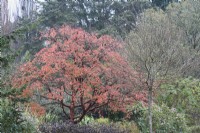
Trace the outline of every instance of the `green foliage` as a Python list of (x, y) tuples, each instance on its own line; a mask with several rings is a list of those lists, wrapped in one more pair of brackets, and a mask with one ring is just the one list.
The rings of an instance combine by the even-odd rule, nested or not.
[(22, 62), (25, 62), (30, 61), (31, 57), (31, 55), (29, 51), (26, 51), (23, 57), (22, 58)]
[(39, 15), (42, 19), (42, 23), (40, 24), (47, 27), (58, 26), (66, 23), (68, 24), (76, 26), (81, 27), (88, 31), (93, 31), (97, 32), (101, 34), (111, 34), (117, 36), (125, 37), (125, 34), (135, 27), (136, 21), (138, 17), (139, 13), (140, 13), (145, 9), (150, 7), (150, 6), (149, 2), (140, 0), (135, 1), (135, 0), (122, 1), (114, 0), (105, 0), (101, 1), (97, 0), (90, 1), (86, 0), (79, 0), (75, 1), (71, 0), (65, 1), (67, 0), (50, 0), (43, 3), (42, 4), (44, 9)]
[[(70, 11), (70, 7), (74, 5), (72, 4), (75, 3), (71, 0), (68, 1), (64, 0), (50, 0), (43, 3), (42, 2), (40, 3), (43, 7), (43, 11), (37, 15), (40, 16), (41, 20), (40, 26), (44, 26), (48, 27), (59, 26), (63, 25), (64, 23), (71, 24), (75, 24), (77, 20), (75, 15), (71, 9)], [(69, 6), (65, 5), (68, 4), (69, 4)]]
[(36, 128), (38, 130), (40, 125), (44, 124), (45, 123), (50, 123), (57, 122), (59, 121), (58, 116), (52, 113), (47, 113), (44, 115), (39, 117), (34, 115), (31, 113), (30, 112), (28, 109), (28, 107), (26, 110), (22, 112), (22, 115), (23, 119), (27, 121), (27, 123), (28, 123), (32, 126), (32, 130), (35, 131)]
[(0, 99), (0, 132), (7, 133), (12, 133), (10, 132), (19, 133), (31, 133), (35, 130), (33, 126), (29, 123), (22, 119), (21, 111), (19, 111), (19, 107), (18, 107), (12, 102), (8, 99), (3, 99), (5, 100)]
[(93, 123), (94, 122), (94, 118), (93, 117), (85, 116), (80, 123), (82, 125), (86, 125), (90, 123)]
[[(153, 131), (160, 133), (164, 133), (168, 132), (179, 133), (181, 132), (186, 133), (187, 131), (187, 126), (186, 124), (185, 115), (177, 112), (176, 110), (172, 108), (172, 109), (163, 104), (163, 105), (160, 106), (156, 105), (153, 106)], [(139, 104), (134, 107), (132, 119), (135, 121), (141, 131), (147, 133), (149, 132), (148, 125), (148, 112), (147, 108), (142, 106), (142, 104)]]
[(147, 108), (146, 108), (140, 103), (139, 103), (135, 105), (134, 104), (133, 113), (131, 116), (131, 120), (135, 121), (135, 122), (137, 125), (140, 131), (146, 132), (148, 133), (149, 129), (148, 128), (147, 122), (148, 124), (147, 113)]
[(168, 5), (169, 4), (172, 2), (177, 1), (175, 0), (152, 0), (152, 3), (153, 5), (163, 9), (165, 9)]
[(42, 119), (41, 117), (42, 121), (47, 122), (51, 122), (58, 121), (58, 116), (54, 114), (50, 113), (46, 113), (43, 117), (42, 115)]
[[(185, 113), (188, 123), (187, 123), (191, 129), (198, 130), (195, 132), (199, 132), (200, 130), (199, 131), (200, 124), (199, 126), (200, 118), (199, 116), (200, 112), (200, 103), (199, 105), (200, 99), (200, 82), (198, 79), (188, 78), (184, 78), (186, 79), (181, 79), (177, 80), (172, 83), (164, 84), (161, 86), (161, 90), (162, 89), (159, 96), (158, 95), (158, 100), (157, 100), (159, 104), (166, 104), (168, 107), (173, 108), (174, 108), (179, 112)], [(195, 131), (190, 131), (193, 132)]]
[(5, 78), (8, 77), (9, 73), (14, 67), (13, 63), (16, 58), (19, 54), (20, 52), (20, 48), (15, 47), (11, 47), (14, 45), (12, 44), (16, 42), (16, 37), (18, 36), (14, 33), (9, 33), (11, 34), (7, 35), (0, 36), (0, 82), (2, 82), (4, 77)]
[(23, 91), (24, 87), (20, 88), (21, 89), (12, 88), (10, 84), (9, 77), (8, 75), (9, 73), (14, 59), (17, 54), (16, 48), (15, 50), (11, 49), (11, 43), (9, 42), (15, 42), (16, 40), (16, 33), (12, 33), (10, 34), (5, 36), (1, 36), (0, 39), (0, 70), (1, 68), (0, 77), (0, 132), (3, 133), (30, 133), (34, 132), (34, 127), (24, 119), (22, 114), (23, 112), (23, 106), (21, 106), (21, 103), (25, 103), (28, 99), (18, 97), (21, 93)]
[(120, 121), (124, 118), (125, 114), (125, 113), (118, 111), (119, 112), (108, 111), (108, 118), (113, 121)]
[(136, 124), (132, 121), (127, 121), (123, 120), (119, 121), (113, 121), (108, 118), (99, 118), (95, 119), (92, 117), (87, 116), (81, 121), (80, 125), (94, 125), (94, 127), (98, 125), (105, 125), (110, 126), (117, 127), (121, 130), (124, 131), (128, 131), (130, 133), (139, 133), (139, 129), (138, 129)]
[(17, 35), (18, 36), (17, 40), (19, 44), (20, 43), (21, 50), (19, 58), (23, 61), (21, 62), (28, 61), (23, 59), (27, 57), (27, 51), (29, 55), (29, 59), (33, 58), (34, 54), (40, 50), (40, 49), (44, 47), (45, 46), (41, 45), (43, 42), (43, 40), (39, 39), (40, 33), (40, 31), (42, 31), (47, 27), (43, 27), (41, 23), (42, 23), (42, 20), (39, 18), (33, 21), (25, 18), (24, 19), (20, 21), (20, 23), (19, 27), (15, 30), (13, 34)]
[(154, 106), (153, 117), (153, 122), (157, 124), (154, 124), (153, 127), (154, 128), (156, 132), (164, 132), (162, 133), (169, 132), (173, 132), (175, 133), (184, 132), (186, 133), (187, 131), (187, 127), (185, 117), (185, 115), (177, 112), (174, 108), (171, 109), (165, 105), (161, 105), (160, 107), (158, 106)]
[(12, 133), (10, 132), (17, 133), (29, 133), (33, 130), (31, 125), (25, 121), (22, 117), (22, 111), (20, 105), (19, 107), (19, 103), (22, 103), (26, 101), (26, 99), (20, 98), (17, 97), (18, 94), (19, 96), (24, 88), (23, 87), (20, 89), (11, 89), (11, 86), (7, 84), (9, 84), (9, 80), (6, 79), (5, 76), (10, 68), (11, 65), (10, 65), (14, 59), (14, 57), (16, 54), (16, 52), (12, 51), (10, 48), (10, 41), (15, 39), (13, 34), (9, 34), (9, 35), (0, 37), (0, 70), (1, 68), (0, 75), (0, 132), (5, 133)]
[(121, 129), (126, 130), (130, 131), (128, 132), (131, 133), (140, 133), (140, 131), (135, 123), (136, 122), (130, 121), (119, 121), (114, 123), (112, 123)]
[(107, 124), (107, 126), (110, 122), (111, 121), (107, 118), (99, 118), (95, 120), (97, 123), (102, 124)]
[(12, 53), (11, 52), (9, 44), (11, 39), (9, 36), (1, 36), (0, 39), (0, 67), (3, 68), (7, 67), (8, 66), (10, 61), (11, 61), (12, 57), (12, 55), (8, 53)]
[(91, 116), (85, 116), (83, 120), (82, 118), (82, 121), (79, 123), (82, 125), (86, 125), (94, 123), (93, 124), (95, 123), (100, 124), (102, 124), (108, 125), (112, 122), (107, 118), (99, 118), (95, 119)]
[(22, 111), (23, 113), (22, 108), (19, 103), (22, 103), (28, 100), (27, 99), (19, 98), (17, 98), (17, 96), (18, 94), (19, 96), (24, 88), (20, 89), (11, 89), (4, 86), (6, 85), (1, 84), (0, 93), (1, 97), (0, 98), (0, 132), (7, 133), (12, 133), (10, 132), (19, 133), (31, 133), (34, 131), (34, 127), (24, 119), (23, 120)]

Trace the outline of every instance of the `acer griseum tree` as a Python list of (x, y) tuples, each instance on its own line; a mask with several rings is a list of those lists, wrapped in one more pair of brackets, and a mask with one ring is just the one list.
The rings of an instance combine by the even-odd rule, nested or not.
[(65, 25), (59, 28), (53, 28), (42, 34), (42, 38), (45, 38), (48, 45), (36, 54), (34, 59), (22, 65), (18, 70), (13, 79), (13, 85), (17, 87), (27, 84), (27, 86), (24, 92), (23, 96), (32, 96), (36, 90), (40, 92), (40, 97), (45, 98), (51, 101), (55, 101), (59, 104), (66, 116), (68, 117), (67, 110), (69, 110), (70, 121), (74, 123), (79, 123), (88, 112), (96, 110), (105, 105), (109, 106), (114, 110), (126, 111), (126, 105), (133, 104), (134, 100), (145, 100), (145, 95), (141, 94), (137, 88), (142, 85), (141, 80), (141, 74), (133, 70), (119, 53), (121, 47), (121, 43), (107, 35), (99, 37), (95, 34), (86, 32), (79, 28), (73, 28)]

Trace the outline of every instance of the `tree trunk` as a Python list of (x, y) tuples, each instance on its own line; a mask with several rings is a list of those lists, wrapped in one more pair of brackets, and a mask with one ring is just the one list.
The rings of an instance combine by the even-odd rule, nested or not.
[(149, 120), (149, 133), (153, 133), (152, 128), (152, 86), (150, 86), (148, 92), (149, 93), (148, 96), (148, 106)]
[(73, 91), (72, 93), (71, 99), (70, 112), (70, 121), (75, 124), (75, 104), (74, 106), (75, 100), (75, 96)]
[(70, 122), (74, 123), (75, 122), (74, 119), (75, 115), (74, 110), (74, 108), (70, 108)]

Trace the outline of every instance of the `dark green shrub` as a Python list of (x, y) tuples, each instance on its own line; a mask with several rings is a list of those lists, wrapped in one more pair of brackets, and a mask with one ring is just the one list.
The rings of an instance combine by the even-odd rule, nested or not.
[(113, 121), (120, 121), (125, 117), (125, 113), (123, 112), (117, 111), (119, 112), (108, 111), (108, 118)]
[(16, 95), (20, 94), (22, 90), (23, 89), (13, 89), (0, 87), (0, 95), (1, 93), (0, 102), (0, 132), (3, 133), (30, 133), (34, 132), (34, 130), (33, 126), (24, 119), (23, 120), (22, 112), (23, 112), (21, 107), (19, 103), (22, 103), (26, 101), (26, 99), (20, 98), (16, 98)]

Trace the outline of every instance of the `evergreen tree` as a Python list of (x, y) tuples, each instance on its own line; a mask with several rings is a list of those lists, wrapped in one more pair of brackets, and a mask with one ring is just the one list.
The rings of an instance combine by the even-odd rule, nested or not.
[(1, 67), (0, 76), (0, 132), (6, 133), (15, 132), (21, 132), (23, 133), (28, 131), (29, 132), (31, 131), (30, 124), (25, 121), (22, 117), (22, 112), (20, 108), (18, 103), (22, 103), (26, 101), (26, 99), (17, 97), (19, 95), (20, 95), (23, 89), (23, 87), (20, 89), (16, 89), (12, 88), (9, 82), (8, 77), (9, 70), (12, 62), (14, 58), (14, 55), (16, 55), (10, 48), (10, 42), (13, 38), (13, 35), (9, 34), (9, 35), (0, 37), (0, 69)]
[(124, 37), (124, 35), (134, 28), (138, 17), (141, 12), (145, 9), (149, 7), (150, 7), (150, 3), (145, 1), (131, 0), (126, 1), (124, 0), (117, 1), (117, 0), (114, 1), (110, 0), (101, 0), (103, 1), (95, 0), (76, 0), (78, 1), (70, 0), (50, 0), (43, 3), (43, 9), (41, 13), (40, 12), (40, 16), (42, 19), (43, 25), (46, 27), (51, 27), (57, 25), (61, 25), (65, 23), (84, 28), (88, 31), (95, 31), (100, 33), (101, 34), (109, 34), (116, 35)]

